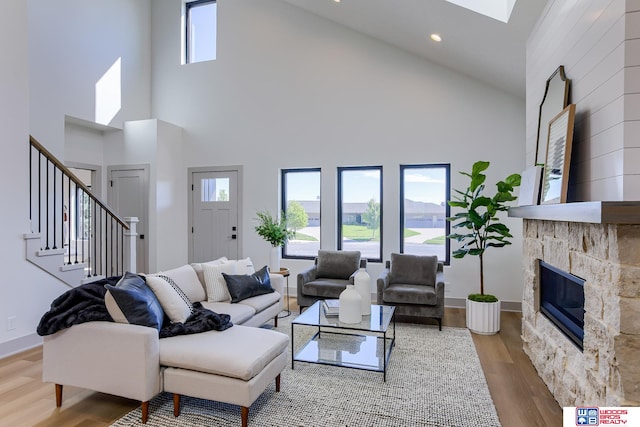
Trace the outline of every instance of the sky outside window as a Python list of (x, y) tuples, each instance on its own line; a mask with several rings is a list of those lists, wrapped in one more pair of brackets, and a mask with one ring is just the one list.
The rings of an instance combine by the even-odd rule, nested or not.
[(204, 61), (215, 60), (217, 55), (216, 41), (217, 25), (217, 3), (214, 1), (191, 5), (188, 9), (188, 32), (187, 36), (188, 54), (188, 62), (191, 63)]

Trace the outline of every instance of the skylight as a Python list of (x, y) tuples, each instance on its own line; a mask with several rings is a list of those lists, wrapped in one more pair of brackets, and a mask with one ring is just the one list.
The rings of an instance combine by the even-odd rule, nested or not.
[(514, 6), (517, 0), (484, 0), (480, 1), (476, 0), (445, 0), (447, 1), (470, 10), (500, 21), (506, 23), (508, 23), (510, 17)]

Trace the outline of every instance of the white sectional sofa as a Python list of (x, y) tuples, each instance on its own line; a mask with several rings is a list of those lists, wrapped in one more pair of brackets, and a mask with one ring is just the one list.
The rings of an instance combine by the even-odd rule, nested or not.
[(117, 322), (93, 321), (75, 325), (43, 337), (43, 381), (56, 384), (56, 404), (61, 407), (63, 385), (70, 385), (134, 399), (142, 402), (142, 421), (147, 422), (149, 400), (162, 391), (174, 393), (174, 414), (179, 415), (180, 395), (184, 394), (242, 406), (242, 425), (247, 426), (250, 406), (264, 390), (269, 382), (276, 380), (276, 391), (280, 386), (280, 374), (286, 365), (286, 353), (290, 337), (276, 331), (255, 327), (277, 318), (283, 307), (284, 278), (276, 274), (269, 275), (274, 292), (248, 298), (237, 303), (208, 300), (203, 272), (207, 267), (195, 264), (164, 272), (164, 276), (171, 277), (189, 299), (217, 313), (229, 314), (234, 325), (226, 330), (176, 336), (160, 339), (157, 328)]
[[(276, 293), (262, 295), (254, 297), (241, 301), (237, 304), (232, 304), (228, 301), (216, 302), (211, 302), (206, 299), (200, 301), (203, 306), (215, 312), (229, 314), (232, 322), (236, 325), (255, 326), (260, 326), (273, 319), (275, 327), (277, 324), (277, 316), (284, 308), (283, 301), (285, 282), (283, 275), (270, 273), (269, 275), (271, 284)], [(206, 284), (204, 276), (204, 263), (194, 263), (190, 265), (196, 273), (201, 285), (204, 287), (206, 295)]]

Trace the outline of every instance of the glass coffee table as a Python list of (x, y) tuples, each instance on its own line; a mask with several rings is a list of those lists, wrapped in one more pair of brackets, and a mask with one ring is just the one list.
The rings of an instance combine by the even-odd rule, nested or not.
[[(338, 316), (326, 316), (321, 301), (317, 301), (291, 322), (292, 360), (292, 370), (295, 362), (303, 362), (374, 371), (383, 373), (383, 380), (386, 381), (387, 368), (392, 350), (395, 344), (395, 306), (371, 305), (371, 314), (362, 318), (362, 322), (354, 324), (340, 322)], [(318, 329), (315, 333), (300, 349), (296, 349), (294, 338), (294, 329), (301, 326), (310, 326)], [(389, 327), (393, 323), (392, 335)]]

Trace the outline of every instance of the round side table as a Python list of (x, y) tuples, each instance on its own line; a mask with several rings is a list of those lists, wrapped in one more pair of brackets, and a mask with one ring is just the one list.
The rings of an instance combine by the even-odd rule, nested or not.
[(279, 271), (275, 271), (271, 273), (278, 274), (279, 274), (286, 278), (286, 290), (287, 304), (287, 308), (280, 313), (278, 314), (278, 318), (283, 318), (287, 317), (291, 315), (290, 307), (289, 288), (289, 280), (290, 272), (289, 268), (281, 267)]

